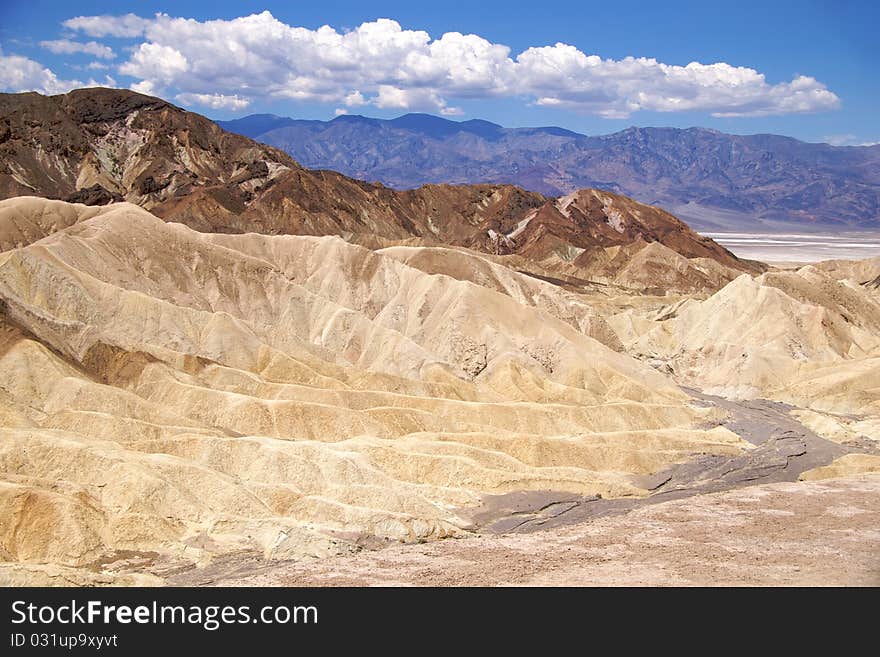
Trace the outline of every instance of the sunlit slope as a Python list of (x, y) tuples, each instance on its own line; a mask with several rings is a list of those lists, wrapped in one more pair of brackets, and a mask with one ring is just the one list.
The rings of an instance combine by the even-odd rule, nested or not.
[(630, 475), (651, 472), (699, 453), (736, 453), (745, 447), (736, 435), (713, 425), (713, 412), (690, 405), (686, 396), (662, 374), (590, 336), (615, 344), (608, 326), (567, 310), (578, 295), (462, 252), (457, 276), (406, 264), (416, 252), (375, 252), (333, 237), (204, 234), (157, 218), (134, 205), (120, 204), (94, 209), (23, 197), (0, 203), (2, 331), (0, 339), (0, 505), (0, 548), (8, 581), (105, 581), (119, 559), (142, 559), (152, 573), (232, 551), (253, 550), (275, 557), (329, 554), (377, 538), (412, 540), (460, 534), (462, 523), (455, 509), (477, 504), (482, 494), (527, 489), (552, 489), (609, 496), (644, 494), (630, 482)]
[(818, 267), (808, 266), (795, 271), (769, 272), (758, 277), (741, 276), (705, 300), (691, 299), (657, 313), (651, 321), (627, 311), (608, 319), (611, 324), (634, 355), (664, 361), (680, 381), (731, 397), (768, 397), (819, 411), (863, 415), (880, 415), (880, 305), (874, 290), (849, 278), (838, 278), (835, 272), (854, 270), (837, 262)]

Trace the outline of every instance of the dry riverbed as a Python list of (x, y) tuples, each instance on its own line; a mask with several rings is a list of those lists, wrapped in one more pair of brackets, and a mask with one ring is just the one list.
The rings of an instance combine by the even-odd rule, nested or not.
[(429, 586), (576, 585), (880, 585), (880, 475), (865, 475), (817, 482), (775, 483), (697, 496), (639, 508), (628, 513), (538, 532), (484, 536), (414, 545), (396, 545), (380, 550), (367, 550), (355, 555), (305, 562), (282, 563), (254, 572), (205, 573), (191, 572), (172, 583), (220, 585), (325, 586), (406, 585)]

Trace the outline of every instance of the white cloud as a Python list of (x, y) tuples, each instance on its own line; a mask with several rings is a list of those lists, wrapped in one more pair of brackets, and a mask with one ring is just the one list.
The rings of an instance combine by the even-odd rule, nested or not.
[(155, 95), (158, 93), (153, 83), (147, 80), (142, 80), (142, 81), (131, 84), (130, 87), (131, 90), (142, 94), (149, 95)]
[(45, 94), (58, 94), (65, 93), (71, 89), (84, 86), (80, 80), (63, 80), (58, 78), (54, 72), (35, 61), (22, 56), (12, 55), (5, 55), (0, 51), (0, 90), (11, 92), (35, 91)]
[(352, 91), (344, 97), (344, 104), (349, 107), (354, 107), (361, 106), (367, 104), (367, 102), (363, 95), (358, 91)]
[(110, 75), (105, 75), (104, 80), (99, 82), (91, 78), (85, 86), (99, 86), (111, 88), (116, 88), (118, 84), (115, 78)]
[(516, 58), (523, 79), (531, 80), (531, 87), (538, 98), (537, 103), (586, 111), (613, 118), (624, 118), (635, 111), (644, 110), (664, 112), (687, 111), (707, 111), (718, 117), (753, 116), (821, 111), (839, 107), (839, 99), (822, 84), (811, 77), (799, 76), (787, 83), (768, 84), (764, 76), (753, 69), (733, 66), (726, 63), (702, 64), (695, 61), (683, 67), (664, 64), (654, 59), (628, 57), (621, 60), (604, 60), (597, 56), (587, 56), (572, 46), (558, 43), (553, 47), (530, 48)]
[(621, 119), (641, 110), (665, 112), (708, 112), (716, 116), (753, 116), (823, 111), (839, 107), (839, 98), (819, 81), (805, 75), (771, 85), (757, 70), (723, 63), (671, 65), (648, 58), (603, 59), (566, 44), (530, 48), (514, 56), (508, 47), (474, 35), (451, 32), (434, 39), (425, 31), (403, 29), (396, 21), (381, 18), (342, 33), (326, 25), (315, 30), (287, 25), (267, 12), (233, 19), (201, 21), (158, 14), (150, 20), (132, 15), (81, 17), (64, 22), (65, 27), (95, 36), (144, 36), (120, 71), (138, 80), (133, 87), (180, 94), (218, 95), (243, 99), (282, 98), (357, 107), (368, 103), (377, 107), (434, 111), (447, 114), (461, 113), (451, 102), (457, 99), (516, 97), (540, 104)]
[(428, 109), (447, 115), (454, 115), (462, 113), (460, 109), (447, 106), (445, 100), (439, 97), (436, 91), (428, 88), (401, 88), (390, 85), (379, 85), (377, 97), (372, 101), (377, 108), (387, 108), (411, 110)]
[(872, 146), (880, 144), (878, 141), (866, 141), (852, 134), (835, 134), (822, 137), (823, 142), (833, 146)]
[(130, 60), (121, 66), (119, 70), (122, 74), (145, 79), (155, 84), (172, 83), (181, 78), (189, 69), (189, 64), (186, 57), (172, 46), (151, 42), (141, 44), (133, 53)]
[(854, 134), (836, 134), (834, 135), (827, 135), (822, 138), (823, 142), (833, 146), (845, 146), (856, 145), (859, 140)]
[(94, 61), (87, 64), (86, 68), (90, 70), (106, 70), (110, 66), (102, 62)]
[(40, 46), (56, 54), (73, 54), (78, 53), (89, 54), (102, 59), (112, 59), (117, 56), (112, 49), (107, 46), (94, 41), (86, 42), (87, 43), (73, 41), (68, 39), (59, 39), (57, 40), (40, 41)]
[(122, 16), (101, 15), (97, 16), (80, 16), (66, 20), (61, 24), (66, 28), (76, 31), (81, 31), (92, 37), (136, 37), (141, 36), (152, 21), (130, 13)]
[(176, 100), (187, 105), (201, 105), (212, 109), (235, 110), (240, 110), (244, 109), (250, 105), (250, 100), (241, 97), (237, 95), (211, 94), (183, 93), (176, 96)]
[(476, 35), (463, 35), (453, 31), (430, 43), (427, 62), (421, 53), (409, 61), (409, 68), (426, 83), (437, 81), (440, 88), (457, 97), (481, 97), (487, 94), (496, 95), (515, 93), (518, 80), (518, 71), (509, 57), (510, 49), (506, 46), (492, 43)]
[(349, 112), (347, 109), (343, 108), (339, 107), (341, 108), (336, 108), (334, 111), (334, 115), (337, 116), (347, 115)]
[(47, 95), (62, 94), (76, 88), (101, 86), (116, 87), (117, 81), (107, 74), (101, 82), (91, 78), (85, 82), (76, 79), (70, 80), (59, 79), (52, 70), (35, 61), (25, 57), (16, 55), (5, 55), (0, 49), (0, 91), (11, 92), (23, 92), (34, 91)]

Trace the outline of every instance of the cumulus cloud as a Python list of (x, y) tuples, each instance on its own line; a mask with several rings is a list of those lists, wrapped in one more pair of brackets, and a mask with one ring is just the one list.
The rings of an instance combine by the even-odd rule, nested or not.
[(723, 63), (669, 65), (650, 58), (604, 59), (564, 43), (530, 48), (517, 54), (478, 35), (449, 32), (434, 39), (425, 31), (403, 29), (395, 20), (378, 19), (342, 33), (327, 25), (314, 30), (285, 24), (267, 12), (228, 20), (199, 21), (159, 14), (149, 19), (136, 16), (81, 16), (64, 22), (65, 27), (92, 36), (125, 36), (142, 38), (119, 71), (138, 80), (131, 87), (157, 93), (248, 99), (290, 99), (355, 107), (367, 104), (382, 108), (435, 111), (446, 114), (460, 113), (455, 100), (514, 97), (535, 103), (620, 119), (638, 111), (681, 112), (708, 112), (716, 116), (754, 116), (824, 111), (840, 106), (839, 98), (813, 77), (797, 76), (790, 81), (771, 83), (757, 70)]
[(77, 79), (67, 80), (61, 79), (50, 69), (35, 61), (25, 57), (13, 54), (9, 55), (0, 50), (0, 91), (15, 93), (33, 91), (48, 95), (62, 94), (76, 88), (101, 86), (116, 87), (117, 81), (112, 77), (107, 75), (100, 81), (91, 78), (84, 82)]
[(459, 108), (448, 107), (445, 100), (439, 96), (435, 90), (427, 88), (401, 88), (390, 85), (379, 85), (377, 94), (372, 102), (377, 108), (410, 109), (429, 108), (445, 115), (457, 115), (463, 113)]
[(41, 41), (40, 46), (56, 54), (74, 54), (78, 53), (89, 54), (100, 59), (112, 59), (116, 57), (115, 53), (110, 47), (94, 41), (86, 42), (87, 43), (73, 41), (68, 39)]
[(532, 89), (538, 97), (538, 104), (584, 110), (611, 118), (625, 118), (634, 111), (645, 110), (664, 112), (687, 111), (708, 111), (716, 117), (754, 116), (822, 111), (839, 107), (838, 97), (814, 78), (799, 76), (787, 83), (768, 84), (764, 75), (750, 68), (732, 66), (726, 63), (702, 64), (694, 61), (683, 67), (664, 64), (652, 58), (627, 57), (621, 60), (603, 59), (597, 56), (587, 56), (572, 46), (559, 43), (552, 47), (530, 48), (517, 57), (517, 62), (524, 77), (532, 82)]
[(199, 105), (213, 109), (230, 110), (242, 110), (249, 106), (251, 101), (236, 95), (212, 94), (183, 93), (176, 96), (176, 100), (186, 105)]
[(356, 107), (361, 106), (367, 104), (366, 100), (362, 94), (359, 91), (355, 90), (346, 95), (343, 100), (346, 106), (351, 107)]
[(0, 50), (0, 90), (11, 92), (36, 91), (45, 94), (56, 94), (65, 93), (71, 89), (84, 86), (80, 80), (63, 80), (58, 78), (54, 72), (35, 61), (25, 57), (16, 55), (6, 55)]
[(185, 78), (185, 76), (189, 70), (189, 62), (183, 54), (172, 46), (149, 42), (140, 45), (134, 52), (130, 60), (119, 68), (120, 73), (147, 80), (154, 84), (169, 84)]
[(151, 19), (143, 18), (130, 13), (122, 16), (103, 15), (97, 16), (79, 16), (66, 20), (61, 24), (66, 28), (76, 31), (80, 31), (91, 37), (140, 37), (151, 23)]

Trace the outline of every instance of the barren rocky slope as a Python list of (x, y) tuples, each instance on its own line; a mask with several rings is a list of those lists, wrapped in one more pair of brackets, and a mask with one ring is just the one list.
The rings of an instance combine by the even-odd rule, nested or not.
[[(848, 279), (837, 280), (836, 272), (848, 267), (827, 263), (821, 268), (807, 266), (795, 271), (768, 272), (756, 278), (741, 276), (705, 300), (689, 300), (660, 312), (654, 321), (643, 322), (630, 311), (609, 320), (631, 352), (660, 360), (684, 382), (728, 396), (749, 397), (763, 396), (818, 410), (843, 413), (878, 412), (880, 382), (880, 303), (870, 287)], [(870, 260), (858, 265), (865, 268)]]

